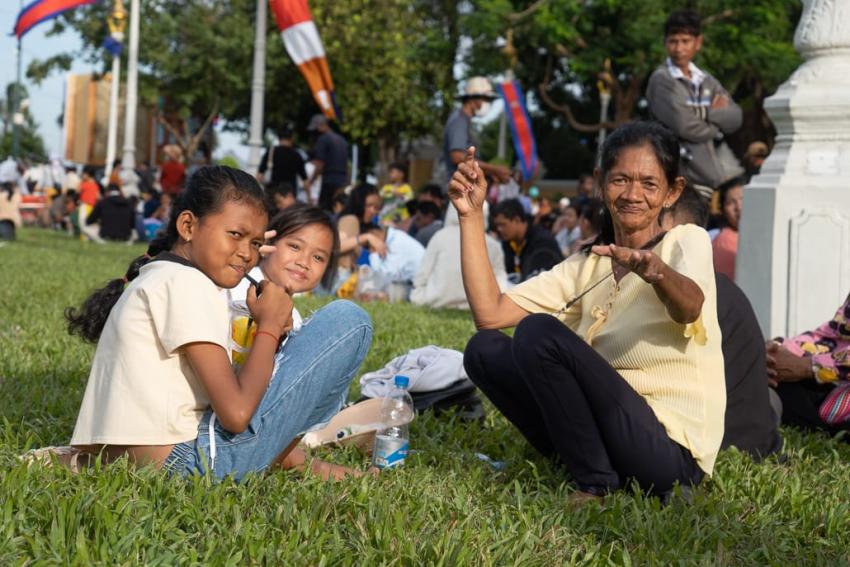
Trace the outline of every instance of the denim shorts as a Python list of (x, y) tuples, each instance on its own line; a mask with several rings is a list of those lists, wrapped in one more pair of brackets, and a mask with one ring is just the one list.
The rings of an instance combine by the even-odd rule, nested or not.
[(294, 439), (304, 433), (323, 426), (340, 410), (347, 398), (349, 386), (371, 346), (372, 328), (369, 317), (357, 304), (339, 299), (317, 311), (297, 332), (293, 332), (276, 357), (274, 371), (269, 385), (247, 429), (234, 435), (220, 425), (211, 409), (205, 413), (199, 425), (197, 438), (176, 445), (165, 461), (164, 468), (172, 474), (184, 476), (210, 473), (218, 479), (230, 476), (239, 480), (249, 473), (265, 471)]

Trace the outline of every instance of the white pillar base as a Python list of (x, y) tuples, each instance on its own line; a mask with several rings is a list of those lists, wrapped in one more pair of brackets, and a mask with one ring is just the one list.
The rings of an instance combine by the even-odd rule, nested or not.
[(850, 0), (805, 0), (804, 11), (795, 36), (795, 45), (806, 60), (764, 105), (779, 134), (775, 146), (761, 171), (744, 190), (744, 205), (735, 277), (751, 301), (766, 337), (793, 335), (813, 328), (830, 319), (850, 291)]

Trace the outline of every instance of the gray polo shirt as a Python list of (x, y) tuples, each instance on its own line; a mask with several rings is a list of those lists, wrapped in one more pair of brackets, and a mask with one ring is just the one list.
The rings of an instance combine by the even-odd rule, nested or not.
[(465, 151), (470, 146), (474, 145), (476, 148), (476, 157), (480, 156), (478, 142), (474, 135), (471, 117), (464, 113), (462, 109), (457, 109), (450, 117), (445, 126), (443, 140), (443, 160), (445, 164), (448, 177), (450, 178), (457, 169), (456, 165), (452, 162), (450, 155), (452, 151)]

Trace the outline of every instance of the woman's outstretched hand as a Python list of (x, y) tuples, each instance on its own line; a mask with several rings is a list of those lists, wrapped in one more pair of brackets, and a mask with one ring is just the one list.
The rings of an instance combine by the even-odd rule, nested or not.
[(448, 191), (449, 197), (456, 209), (460, 217), (476, 214), (482, 211), (486, 196), (487, 188), (487, 183), (484, 173), (475, 158), (475, 146), (467, 149), (465, 158), (458, 166), (457, 170), (450, 181)]
[(614, 263), (635, 273), (650, 284), (656, 284), (664, 280), (664, 272), (667, 266), (659, 257), (649, 250), (640, 250), (611, 244), (592, 246), (592, 252), (601, 256), (611, 257)]

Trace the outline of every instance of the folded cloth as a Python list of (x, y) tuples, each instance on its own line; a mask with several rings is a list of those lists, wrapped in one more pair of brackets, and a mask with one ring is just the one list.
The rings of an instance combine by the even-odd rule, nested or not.
[(409, 380), (409, 390), (413, 396), (416, 392), (430, 392), (446, 388), (461, 380), (468, 379), (463, 366), (463, 356), (461, 352), (431, 345), (414, 349), (405, 354), (395, 358), (382, 369), (365, 374), (360, 378), (361, 392), (363, 396), (371, 398), (386, 397), (394, 387), (393, 376), (398, 375), (408, 376)]

